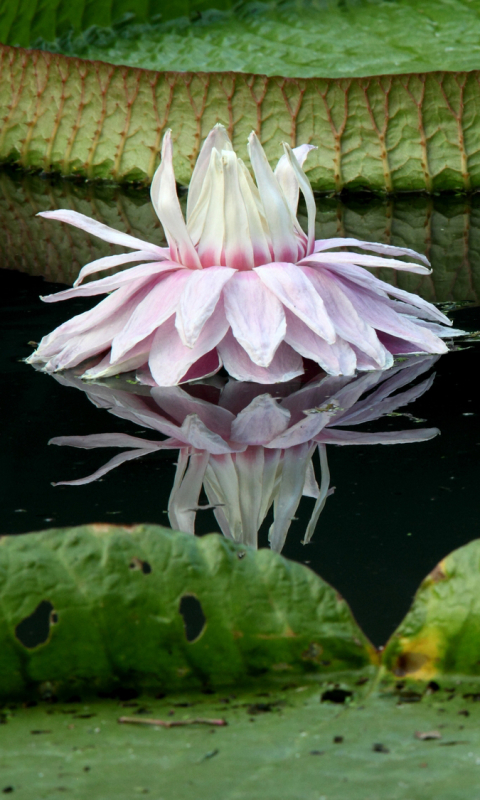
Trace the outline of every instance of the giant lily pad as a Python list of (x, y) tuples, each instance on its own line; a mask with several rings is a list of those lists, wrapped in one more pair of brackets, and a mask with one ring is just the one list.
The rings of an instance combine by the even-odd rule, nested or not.
[[(249, 800), (259, 792), (268, 800), (358, 798), (362, 800), (460, 800), (477, 792), (480, 751), (478, 692), (479, 540), (449, 555), (421, 585), (411, 611), (385, 649), (379, 683), (371, 650), (336, 593), (308, 570), (267, 551), (247, 551), (216, 536), (199, 539), (147, 526), (131, 529), (91, 526), (1, 539), (0, 574), (2, 580), (1, 673), (4, 696), (11, 668), (21, 667), (9, 689), (25, 699), (34, 686), (43, 702), (14, 703), (11, 693), (1, 712), (1, 791), (23, 797), (49, 798), (63, 791), (78, 799), (105, 795), (127, 800), (137, 795), (220, 800)], [(174, 688), (183, 682), (186, 691), (165, 695), (167, 682), (158, 696), (135, 692), (145, 680), (158, 689), (160, 670)], [(181, 598), (197, 596), (205, 614), (204, 632), (198, 629), (198, 618), (181, 609)], [(420, 661), (428, 641), (437, 660)], [(210, 684), (226, 679), (231, 685), (215, 692)], [(99, 699), (95, 694), (108, 686), (110, 698)], [(248, 673), (249, 687), (239, 685)], [(203, 683), (203, 692), (189, 688)]]
[(307, 171), (313, 187), (324, 192), (341, 190), (412, 191), (470, 190), (480, 186), (480, 167), (476, 155), (479, 148), (477, 116), (480, 99), (480, 86), (477, 73), (442, 73), (350, 79), (293, 79), (234, 73), (158, 73), (33, 51), (0, 47), (1, 77), (0, 104), (4, 110), (0, 136), (0, 160), (16, 163), (25, 168), (43, 169), (95, 179), (149, 182), (158, 163), (162, 134), (168, 126), (174, 130), (176, 178), (182, 184), (188, 184), (202, 140), (217, 121), (227, 125), (238, 154), (247, 160), (246, 142), (251, 129), (257, 130), (271, 162), (281, 155), (281, 141), (316, 143)]
[(0, 546), (1, 621), (0, 626), (0, 692), (3, 697), (41, 691), (46, 682), (62, 693), (88, 688), (106, 688), (117, 685), (170, 688), (233, 684), (251, 681), (255, 676), (288, 681), (292, 675), (360, 671), (375, 664), (375, 651), (355, 623), (345, 602), (331, 587), (306, 568), (266, 550), (256, 552), (213, 535), (200, 539), (154, 526), (139, 526), (129, 529), (101, 524), (77, 528), (1, 538)]
[[(118, 699), (48, 704), (4, 708), (1, 728), (0, 789), (21, 798), (51, 798), (63, 795), (81, 800), (93, 797), (131, 800), (139, 796), (180, 800), (249, 800), (260, 797), (270, 800), (357, 798), (363, 800), (457, 800), (476, 797), (480, 757), (480, 706), (462, 695), (469, 692), (468, 684), (459, 685), (455, 694), (441, 690), (422, 696), (400, 690), (387, 694), (370, 694), (354, 682), (342, 691), (327, 683), (315, 686), (291, 682), (289, 689), (246, 692), (233, 689), (210, 695), (191, 693), (157, 699), (147, 696)], [(181, 723), (196, 719), (225, 721), (223, 727), (201, 723), (165, 729), (159, 725), (144, 724), (148, 720)], [(123, 724), (118, 721), (126, 717), (133, 721)]]
[(453, 552), (440, 562), (419, 587), (412, 608), (391, 639), (384, 653), (384, 665), (396, 675), (418, 680), (436, 679), (440, 676), (463, 675), (480, 677), (480, 540), (476, 540)]
[(223, 9), (223, 15), (201, 13), (211, 5), (207, 0), (187, 0), (173, 11), (181, 21), (166, 22), (173, 12), (170, 3), (155, 4), (153, 13), (147, 3), (120, 2), (97, 4), (27, 0), (11, 3), (0, 3), (0, 40), (6, 43), (40, 46), (60, 51), (62, 55), (0, 46), (2, 125), (0, 129), (0, 161), (11, 161), (24, 167), (95, 179), (149, 182), (156, 167), (162, 133), (171, 126), (176, 140), (175, 170), (178, 182), (188, 184), (202, 139), (218, 120), (227, 125), (237, 151), (245, 158), (247, 135), (255, 128), (272, 162), (279, 157), (281, 141), (315, 143), (319, 148), (309, 159), (308, 171), (313, 187), (323, 192), (370, 189), (376, 192), (470, 190), (480, 186), (478, 119), (480, 88), (477, 71), (468, 72), (478, 64), (478, 11), (466, 2), (429, 0), (420, 7), (412, 0), (390, 3), (367, 0), (352, 4), (279, 3), (271, 9), (248, 5), (232, 13), (226, 0), (211, 3)]
[(268, 4), (246, 0), (183, 0), (174, 4), (164, 0), (149, 3), (144, 0), (110, 0), (109, 4), (62, 0), (1, 0), (0, 5), (0, 41), (6, 44), (39, 47), (85, 58), (156, 70), (247, 72), (294, 77), (360, 77), (381, 74), (411, 73), (445, 69), (458, 71), (478, 68), (480, 49), (478, 38), (479, 15), (478, 5), (467, 0), (425, 0), (420, 4), (415, 0), (342, 0), (270, 0)]

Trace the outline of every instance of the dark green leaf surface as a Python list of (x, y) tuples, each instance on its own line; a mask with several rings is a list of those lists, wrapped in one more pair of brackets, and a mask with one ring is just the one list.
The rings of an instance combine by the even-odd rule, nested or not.
[[(426, 254), (432, 260), (433, 272), (429, 277), (383, 269), (375, 273), (384, 280), (421, 295), (430, 301), (478, 302), (480, 295), (480, 203), (476, 199), (450, 198), (447, 204), (440, 198), (410, 197), (391, 199), (372, 198), (358, 202), (352, 197), (346, 204), (337, 199), (317, 198), (316, 238), (345, 236), (409, 247)], [(66, 181), (49, 184), (35, 176), (26, 176), (20, 181), (0, 172), (1, 266), (43, 276), (49, 281), (72, 284), (82, 266), (94, 259), (120, 251), (74, 227), (35, 218), (37, 211), (70, 208), (144, 240), (165, 244), (162, 231), (146, 190), (132, 188), (127, 192), (118, 189), (91, 185), (76, 185)], [(307, 222), (301, 207), (299, 218), (306, 231)]]
[[(129, 701), (108, 700), (3, 709), (5, 724), (0, 727), (0, 790), (13, 789), (12, 797), (27, 800), (66, 796), (79, 800), (100, 799), (131, 800), (138, 797), (172, 800), (295, 800), (472, 800), (478, 793), (480, 762), (480, 704), (462, 696), (472, 691), (468, 684), (459, 684), (452, 690), (414, 696), (403, 691), (365, 696), (365, 688), (352, 684), (353, 696), (350, 703), (321, 702), (322, 695), (333, 688), (327, 684), (314, 687), (300, 683), (285, 691), (242, 693), (236, 690), (209, 696), (199, 694), (173, 695), (160, 700), (145, 696)], [(227, 727), (216, 728), (201, 725), (168, 729), (117, 722), (124, 714), (137, 719), (154, 718), (170, 721), (201, 717), (225, 718)], [(423, 740), (416, 738), (415, 733), (441, 737)]]
[(243, 2), (234, 4), (226, 0), (186, 0), (179, 3), (115, 0), (109, 3), (57, 0), (1, 0), (0, 5), (0, 41), (10, 44), (38, 47), (42, 38), (42, 47), (70, 55), (156, 70), (205, 71), (237, 71), (296, 77), (353, 77), (446, 69), (469, 70), (478, 68), (480, 56), (480, 6), (477, 0), (389, 0), (282, 0), (278, 2)]
[(159, 161), (159, 152), (164, 129), (172, 128), (175, 147), (174, 162), (178, 183), (188, 184), (202, 141), (216, 122), (226, 124), (238, 153), (247, 160), (246, 140), (252, 129), (257, 131), (273, 164), (282, 153), (281, 142), (315, 144), (317, 148), (308, 159), (307, 173), (314, 188), (322, 192), (371, 190), (377, 192), (428, 191), (461, 191), (480, 188), (480, 85), (478, 72), (438, 72), (365, 78), (331, 79), (298, 79), (225, 72), (207, 73), (155, 72), (0, 46), (0, 161), (9, 161), (28, 169), (45, 170), (92, 179), (149, 182)]
[[(96, 525), (0, 538), (0, 694), (4, 696), (41, 692), (46, 681), (63, 694), (85, 688), (108, 688), (116, 685), (170, 688), (238, 684), (258, 677), (286, 683), (295, 675), (362, 671), (376, 662), (375, 652), (355, 623), (346, 602), (313, 572), (266, 549), (256, 552), (230, 542), (216, 533), (200, 539), (154, 526), (122, 527)], [(200, 604), (200, 615), (190, 608), (194, 596)]]
[(458, 675), (480, 676), (480, 540), (476, 540), (455, 551), (442, 560), (421, 585), (415, 597), (412, 608), (389, 642), (384, 654), (384, 666), (394, 674), (421, 681), (435, 679), (439, 676)]
[(0, 41), (13, 45), (30, 46), (36, 39), (41, 38), (50, 41), (63, 34), (83, 31), (93, 26), (109, 27), (126, 15), (134, 17), (136, 21), (141, 22), (160, 17), (164, 20), (198, 13), (207, 8), (229, 9), (232, 5), (231, 0), (177, 0), (174, 4), (164, 0), (109, 0), (109, 2), (95, 2), (95, 0), (45, 0), (0, 0)]

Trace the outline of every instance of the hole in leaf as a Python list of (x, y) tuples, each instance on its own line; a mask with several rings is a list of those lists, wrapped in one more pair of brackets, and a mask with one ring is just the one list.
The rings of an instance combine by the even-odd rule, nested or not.
[(339, 704), (344, 703), (347, 698), (352, 697), (353, 693), (352, 691), (344, 690), (339, 688), (335, 688), (330, 690), (326, 690), (321, 697), (321, 702), (331, 702)]
[(193, 595), (185, 595), (180, 599), (179, 612), (183, 616), (186, 638), (188, 642), (193, 642), (199, 638), (203, 632), (206, 624), (206, 619), (201, 605), (198, 599)]
[(32, 649), (46, 642), (49, 638), (50, 626), (51, 622), (55, 622), (59, 620), (50, 601), (43, 600), (31, 615), (22, 620), (16, 627), (15, 634), (18, 640), (28, 649)]
[(135, 556), (131, 561), (129, 565), (129, 569), (134, 570), (138, 570), (143, 572), (143, 574), (150, 574), (152, 571), (151, 565), (147, 561), (143, 561)]

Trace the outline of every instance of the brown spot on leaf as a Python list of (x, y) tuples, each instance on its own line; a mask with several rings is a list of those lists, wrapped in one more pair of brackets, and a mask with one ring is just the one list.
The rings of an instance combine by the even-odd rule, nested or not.
[(443, 560), (438, 563), (428, 576), (427, 580), (432, 581), (430, 582), (437, 583), (447, 579), (447, 576), (444, 570), (445, 561)]
[(441, 732), (435, 730), (424, 732), (416, 731), (414, 735), (416, 739), (423, 741), (430, 740), (437, 740), (442, 738)]
[(421, 653), (411, 652), (403, 652), (398, 658), (395, 667), (393, 671), (395, 675), (400, 677), (417, 672), (419, 670), (429, 661), (429, 657)]

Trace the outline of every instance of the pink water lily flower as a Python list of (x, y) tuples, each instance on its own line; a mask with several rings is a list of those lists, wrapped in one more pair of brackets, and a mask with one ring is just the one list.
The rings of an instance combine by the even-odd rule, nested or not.
[[(269, 535), (270, 547), (280, 552), (303, 495), (315, 498), (315, 503), (304, 537), (305, 542), (310, 541), (328, 496), (330, 477), (327, 460), (326, 445), (388, 445), (426, 441), (439, 433), (437, 427), (375, 432), (344, 429), (377, 419), (417, 399), (431, 386), (434, 376), (413, 385), (409, 385), (429, 370), (436, 360), (434, 356), (412, 356), (387, 371), (373, 371), (356, 378), (317, 376), (302, 387), (285, 383), (273, 393), (272, 387), (230, 381), (220, 389), (210, 384), (195, 384), (193, 394), (180, 387), (133, 387), (129, 383), (120, 388), (107, 385), (86, 383), (69, 373), (55, 377), (61, 384), (82, 389), (94, 405), (107, 409), (114, 415), (164, 435), (167, 439), (147, 439), (123, 433), (113, 433), (56, 437), (49, 443), (89, 449), (112, 447), (122, 451), (88, 477), (61, 482), (65, 485), (84, 485), (100, 478), (123, 463), (163, 450), (179, 450), (179, 456), (168, 508), (171, 528), (194, 534), (197, 511), (212, 507), (220, 530), (228, 538), (256, 548), (258, 532), (269, 511), (273, 506), (273, 520)], [(316, 448), (319, 453), (321, 478), (317, 484), (312, 458)], [(199, 505), (202, 485), (208, 500), (208, 506)]]
[[(172, 140), (170, 130), (164, 136), (161, 161), (151, 184), (151, 200), (164, 229), (169, 247), (163, 248), (115, 230), (72, 210), (44, 211), (39, 216), (72, 224), (106, 241), (130, 248), (132, 252), (99, 259), (83, 267), (73, 288), (42, 298), (49, 303), (80, 296), (109, 295), (96, 307), (65, 322), (44, 338), (29, 360), (50, 372), (69, 369), (89, 360), (82, 377), (95, 378), (136, 370), (140, 379), (167, 387), (215, 373), (223, 365), (234, 379), (264, 383), (284, 382), (304, 373), (303, 358), (312, 360), (331, 375), (354, 375), (356, 370), (389, 369), (396, 353), (443, 353), (448, 349), (441, 338), (459, 333), (448, 329), (450, 320), (431, 303), (376, 278), (363, 267), (386, 267), (428, 275), (428, 259), (409, 249), (340, 238), (315, 241), (315, 198), (302, 166), (312, 146), (306, 144), (293, 149), (284, 143), (284, 152), (273, 172), (255, 132), (249, 136), (249, 153), (256, 183), (242, 160), (237, 157), (224, 127), (218, 125), (209, 133), (198, 158), (189, 188), (185, 223), (178, 199), (172, 160)], [(305, 234), (296, 219), (299, 191), (303, 193), (308, 213), (308, 229)], [(84, 279), (96, 272), (133, 263), (137, 265), (87, 284)], [(399, 255), (415, 258), (420, 264), (398, 260)]]

